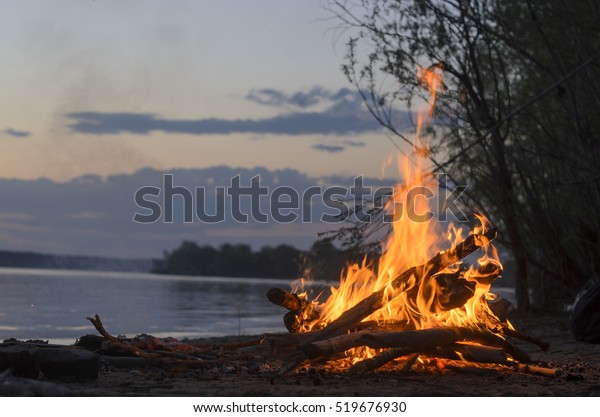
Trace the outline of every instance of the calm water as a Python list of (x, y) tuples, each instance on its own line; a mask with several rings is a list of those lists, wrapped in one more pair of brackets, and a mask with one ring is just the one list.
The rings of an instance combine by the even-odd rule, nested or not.
[[(268, 289), (274, 286), (288, 289), (291, 281), (265, 279), (205, 277), (187, 277), (134, 273), (113, 273), (78, 271), (0, 268), (0, 341), (12, 337), (23, 339), (42, 339), (57, 343), (72, 343), (81, 335), (97, 332), (85, 317), (99, 314), (106, 328), (110, 333), (131, 336), (142, 333), (147, 333), (159, 337), (171, 336), (176, 338), (217, 336), (286, 331), (282, 323), (283, 309), (270, 303), (265, 296)], [(497, 288), (492, 291), (512, 301), (515, 292), (507, 288)], [(318, 292), (325, 288), (320, 286), (314, 289)]]
[(248, 334), (256, 334), (264, 332), (285, 331), (282, 321), (284, 310), (268, 302), (265, 295), (268, 289), (274, 286), (287, 289), (291, 281), (205, 277), (194, 278), (143, 274), (0, 268), (0, 341), (10, 337), (22, 339), (47, 339), (55, 343), (73, 343), (77, 337), (89, 333), (97, 333), (86, 318), (98, 313), (109, 333), (131, 335), (146, 333), (161, 337), (171, 336), (176, 338)]

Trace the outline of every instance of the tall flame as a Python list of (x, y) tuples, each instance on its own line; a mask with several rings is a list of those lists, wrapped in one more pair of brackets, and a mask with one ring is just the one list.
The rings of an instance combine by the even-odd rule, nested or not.
[[(421, 138), (422, 126), (432, 117), (437, 93), (442, 85), (442, 69), (438, 65), (427, 69), (419, 68), (418, 79), (429, 91), (428, 110), (418, 115), (414, 141), (416, 162), (407, 157), (398, 159), (398, 167), (404, 183), (395, 186), (393, 194), (384, 209), (393, 218), (391, 234), (383, 246), (382, 253), (377, 265), (370, 265), (365, 261), (360, 264), (349, 265), (344, 272), (337, 287), (332, 287), (330, 296), (316, 307), (320, 313), (318, 320), (304, 324), (305, 331), (321, 327), (336, 319), (345, 311), (376, 291), (385, 288), (387, 304), (364, 320), (399, 321), (418, 329), (440, 326), (485, 326), (487, 317), (494, 317), (486, 302), (496, 296), (490, 293), (491, 277), (497, 277), (501, 267), (496, 249), (488, 242), (481, 242), (484, 253), (478, 260), (477, 266), (473, 265), (468, 270), (459, 262), (427, 279), (418, 279), (413, 275), (407, 287), (400, 290), (391, 285), (393, 279), (411, 267), (424, 264), (439, 251), (451, 249), (464, 238), (464, 230), (451, 224), (444, 228), (433, 215), (433, 210), (427, 197), (438, 194), (438, 182), (425, 164), (429, 151), (428, 142)], [(458, 308), (448, 308), (439, 300), (444, 300), (444, 280), (449, 276), (459, 276), (469, 299)], [(471, 232), (478, 235), (487, 229), (487, 220), (481, 215), (477, 215), (480, 225)], [(368, 348), (360, 352), (369, 355)]]

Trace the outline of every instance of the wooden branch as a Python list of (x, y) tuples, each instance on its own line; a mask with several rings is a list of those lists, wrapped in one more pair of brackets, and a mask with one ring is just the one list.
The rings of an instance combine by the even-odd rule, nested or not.
[(547, 351), (549, 348), (549, 344), (546, 342), (536, 337), (528, 335), (510, 328), (503, 326), (502, 329), (503, 334), (514, 338), (529, 342), (536, 345), (542, 349), (543, 351)]
[(476, 329), (464, 327), (455, 327), (451, 328), (439, 328), (394, 332), (375, 332), (369, 330), (347, 334), (302, 345), (298, 348), (305, 354), (307, 359), (330, 355), (356, 347), (365, 346), (372, 348), (400, 348), (405, 350), (404, 354), (427, 351), (440, 346), (445, 346), (461, 340), (476, 340), (480, 337), (482, 332)]
[[(365, 342), (370, 347), (395, 347), (379, 354), (372, 358), (360, 362), (351, 368), (352, 373), (362, 373), (379, 368), (395, 358), (413, 353), (413, 363), (406, 365), (410, 368), (420, 353), (427, 353), (436, 348), (441, 347), (454, 353), (456, 349), (463, 349), (467, 354), (472, 353), (472, 357), (477, 353), (483, 354), (473, 347), (470, 351), (468, 347), (463, 348), (456, 342), (464, 339), (471, 340), (490, 339), (486, 333), (473, 328), (435, 328), (422, 330), (391, 333), (374, 333), (363, 336), (360, 342)], [(502, 352), (499, 348), (493, 351)], [(502, 357), (506, 360), (506, 354)], [(500, 357), (495, 355), (495, 359)]]
[(447, 328), (435, 328), (398, 332), (381, 332), (366, 334), (362, 336), (360, 342), (369, 347), (374, 348), (407, 348), (414, 349), (413, 352), (419, 351), (420, 352), (429, 350), (439, 346), (444, 346), (458, 341), (467, 340), (477, 340), (484, 335), (482, 331), (473, 328), (465, 327), (451, 327)]
[(455, 343), (444, 348), (440, 353), (449, 352), (448, 356), (452, 358), (460, 359), (472, 362), (485, 363), (508, 364), (510, 359), (506, 351), (501, 348), (477, 345), (465, 343)]
[[(493, 228), (480, 235), (471, 235), (453, 249), (439, 253), (424, 264), (419, 266), (413, 267), (399, 275), (391, 282), (391, 287), (396, 290), (401, 292), (406, 291), (411, 276), (420, 277), (430, 276), (439, 272), (460, 260), (486, 244), (497, 236), (497, 229)], [(367, 317), (387, 304), (388, 288), (382, 288), (364, 299), (351, 308), (347, 310), (339, 317), (316, 334), (313, 341), (318, 341), (326, 338), (335, 333), (345, 331), (355, 326)]]
[(362, 336), (374, 331), (373, 329), (366, 329), (361, 331), (345, 334), (338, 336), (329, 338), (325, 340), (300, 345), (299, 349), (305, 354), (307, 359), (313, 359), (318, 357), (329, 356), (339, 352), (343, 352), (354, 347), (366, 345)]
[(297, 295), (281, 289), (277, 288), (270, 288), (266, 294), (269, 301), (274, 304), (285, 308), (291, 311), (296, 312), (302, 309), (308, 302), (302, 299)]
[(557, 377), (562, 375), (562, 370), (555, 368), (547, 368), (533, 365), (517, 364), (516, 363), (515, 367), (518, 371), (538, 375), (549, 377)]
[(105, 330), (98, 314), (96, 314), (94, 318), (86, 317), (93, 325), (100, 334), (113, 345), (118, 348), (128, 351), (134, 354), (135, 356), (152, 359), (153, 358), (161, 358), (162, 355), (155, 353), (150, 353), (146, 352), (119, 339), (111, 335)]
[[(273, 350), (278, 351), (296, 347), (308, 343), (318, 332), (314, 330), (313, 332), (270, 334), (266, 334), (263, 343), (269, 345)], [(378, 331), (395, 331), (414, 330), (414, 324), (401, 321), (377, 321), (373, 320), (359, 323), (356, 327), (350, 330), (352, 332), (358, 332), (363, 330), (372, 329)]]
[(304, 322), (313, 322), (319, 318), (319, 314), (314, 308), (313, 304), (296, 294), (277, 288), (271, 288), (267, 293), (267, 297), (272, 303), (290, 310), (283, 317), (284, 324), (290, 333), (295, 333), (300, 331)]

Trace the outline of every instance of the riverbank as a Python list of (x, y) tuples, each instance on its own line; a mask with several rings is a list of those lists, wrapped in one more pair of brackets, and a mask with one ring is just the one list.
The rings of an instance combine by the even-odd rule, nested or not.
[[(525, 343), (519, 344), (539, 365), (561, 369), (561, 376), (547, 377), (510, 370), (461, 368), (458, 366), (441, 366), (402, 373), (395, 367), (361, 376), (349, 376), (344, 373), (325, 369), (311, 369), (305, 366), (285, 376), (277, 376), (276, 369), (281, 364), (276, 361), (267, 363), (241, 362), (204, 367), (200, 369), (120, 368), (103, 363), (98, 380), (86, 382), (66, 382), (52, 383), (56, 390), (54, 395), (89, 396), (403, 396), (600, 396), (600, 345), (576, 342), (570, 334), (568, 316), (553, 314), (513, 314), (510, 318), (516, 328), (531, 335), (539, 337), (550, 343), (550, 349), (546, 352), (539, 351), (535, 346)], [(203, 339), (202, 342), (219, 344), (251, 339), (251, 337), (235, 337)]]

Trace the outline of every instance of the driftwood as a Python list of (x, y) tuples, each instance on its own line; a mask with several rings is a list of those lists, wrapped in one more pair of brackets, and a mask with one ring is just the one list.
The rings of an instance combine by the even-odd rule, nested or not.
[(111, 335), (106, 331), (102, 323), (98, 314), (97, 314), (92, 318), (88, 317), (87, 319), (91, 322), (98, 332), (108, 341), (117, 348), (127, 351), (131, 352), (135, 356), (146, 358), (161, 358), (162, 355), (155, 353), (149, 353), (123, 341), (118, 338)]
[[(407, 270), (392, 280), (391, 287), (400, 292), (406, 291), (411, 277), (415, 276), (421, 278), (433, 275), (464, 258), (486, 244), (497, 236), (497, 229), (493, 228), (480, 235), (471, 235), (453, 249), (439, 253), (423, 265), (413, 267)], [(337, 332), (347, 331), (384, 306), (389, 301), (387, 298), (388, 288), (382, 288), (364, 299), (351, 308), (347, 310), (339, 317), (324, 328), (315, 335), (313, 341), (317, 341), (322, 340)]]

